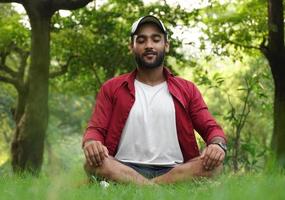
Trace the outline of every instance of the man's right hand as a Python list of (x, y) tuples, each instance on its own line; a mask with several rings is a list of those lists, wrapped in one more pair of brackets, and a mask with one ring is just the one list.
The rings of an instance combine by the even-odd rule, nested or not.
[(100, 141), (90, 140), (91, 141), (86, 141), (83, 148), (86, 159), (90, 166), (97, 166), (95, 167), (102, 165), (103, 160), (109, 156), (109, 154), (108, 150)]

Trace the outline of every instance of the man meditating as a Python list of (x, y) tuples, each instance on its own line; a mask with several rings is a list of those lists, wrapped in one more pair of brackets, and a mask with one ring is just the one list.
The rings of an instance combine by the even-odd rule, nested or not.
[[(211, 177), (221, 171), (226, 151), (226, 142), (224, 132), (211, 115), (197, 87), (191, 82), (175, 76), (164, 65), (164, 58), (170, 47), (165, 27), (159, 19), (152, 15), (148, 15), (141, 18), (134, 23), (131, 30), (131, 41), (130, 48), (138, 65), (133, 72), (113, 78), (103, 84), (98, 94), (94, 110), (83, 138), (83, 148), (86, 159), (85, 170), (89, 174), (109, 180), (122, 183), (133, 183), (141, 185), (173, 183), (190, 180), (196, 177)], [(194, 132), (194, 128), (201, 136), (207, 145), (200, 155)]]

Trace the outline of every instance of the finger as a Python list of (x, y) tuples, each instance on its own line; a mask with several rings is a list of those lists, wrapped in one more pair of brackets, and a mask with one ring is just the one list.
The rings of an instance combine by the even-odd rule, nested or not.
[(223, 154), (219, 154), (219, 157), (217, 158), (217, 162), (215, 166), (215, 167), (219, 167), (217, 166), (221, 165), (222, 161), (223, 161), (222, 156), (223, 158)]
[(88, 151), (89, 150), (84, 149), (84, 154), (87, 161), (90, 166), (94, 165), (93, 164), (91, 160), (90, 161), (90, 157)]
[(86, 148), (88, 151), (89, 155), (89, 159), (92, 161), (93, 165), (97, 166), (98, 165), (96, 159), (95, 155), (96, 153), (96, 147), (95, 143), (93, 144), (86, 147), (88, 148)]
[(98, 147), (97, 145), (94, 149), (94, 154), (93, 158), (95, 161), (98, 167), (99, 166), (102, 164), (102, 163), (99, 152)]
[(98, 145), (98, 150), (101, 162), (103, 162), (105, 158), (104, 152), (103, 145)]
[(213, 151), (212, 154), (211, 159), (211, 163), (209, 165), (209, 169), (212, 170), (217, 164), (219, 160), (219, 158), (221, 154), (221, 153), (217, 151)]
[(225, 152), (221, 153), (221, 156), (219, 158), (219, 160), (217, 165), (219, 166), (220, 165), (224, 162), (225, 156)]
[(202, 159), (202, 163), (205, 168), (207, 157), (207, 147), (206, 147), (203, 152), (202, 155), (203, 156)]
[(214, 151), (210, 146), (208, 151), (207, 152), (207, 156), (206, 154), (207, 158), (206, 163), (205, 162), (205, 167), (207, 170), (211, 169), (211, 168), (213, 161), (213, 157), (215, 156), (215, 152)]
[(109, 152), (106, 146), (103, 146), (103, 149), (105, 157), (109, 157)]
[(94, 160), (94, 150), (93, 150), (95, 143), (95, 141), (91, 140), (86, 142), (85, 143), (84, 147), (86, 158), (91, 166), (94, 164), (96, 167), (97, 163), (96, 165), (96, 160)]
[(206, 170), (207, 169), (208, 171), (209, 167), (209, 165), (210, 159), (209, 161), (211, 153), (212, 152), (212, 148), (211, 147), (207, 147), (206, 150), (204, 158), (204, 160), (203, 164)]

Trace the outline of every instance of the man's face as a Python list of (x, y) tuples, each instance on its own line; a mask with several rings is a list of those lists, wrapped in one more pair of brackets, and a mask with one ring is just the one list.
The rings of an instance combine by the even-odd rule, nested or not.
[(134, 35), (133, 42), (131, 46), (131, 49), (135, 57), (135, 59), (138, 65), (138, 67), (147, 68), (155, 68), (161, 66), (162, 66), (164, 60), (165, 52), (168, 52), (169, 48), (169, 44), (166, 40), (164, 35), (156, 25), (152, 24), (144, 24), (139, 27), (139, 28), (136, 35)]

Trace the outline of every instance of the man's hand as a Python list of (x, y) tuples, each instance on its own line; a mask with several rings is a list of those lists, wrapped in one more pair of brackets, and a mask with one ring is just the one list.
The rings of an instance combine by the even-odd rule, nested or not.
[(109, 154), (108, 149), (99, 141), (92, 140), (85, 142), (85, 143), (83, 148), (85, 156), (87, 161), (90, 166), (98, 166), (102, 165), (103, 160), (107, 157), (109, 156)]
[(215, 144), (209, 144), (203, 151), (201, 157), (202, 160), (203, 158), (203, 165), (206, 170), (211, 170), (220, 165), (223, 161), (225, 157), (225, 153), (224, 151), (219, 145)]

